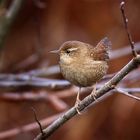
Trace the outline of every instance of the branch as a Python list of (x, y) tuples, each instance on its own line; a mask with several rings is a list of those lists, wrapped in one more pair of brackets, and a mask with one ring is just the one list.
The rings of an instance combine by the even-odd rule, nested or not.
[[(139, 66), (140, 62), (140, 56), (138, 55), (134, 58), (125, 66), (108, 82), (101, 88), (100, 89), (96, 91), (96, 97), (97, 101), (100, 97), (104, 97), (102, 96), (109, 91), (111, 91), (128, 73)], [(40, 134), (33, 140), (40, 140), (45, 139), (49, 137), (51, 135), (61, 126), (66, 122), (77, 114), (77, 112), (75, 108), (76, 107), (73, 107), (51, 124), (50, 126), (43, 130), (43, 131), (45, 134), (43, 137), (42, 134)], [(85, 98), (85, 99), (80, 102), (78, 110), (81, 111), (87, 109), (88, 106), (94, 103), (96, 103), (96, 102), (93, 96), (91, 95), (90, 95)]]
[[(15, 136), (21, 133), (33, 131), (33, 130), (38, 129), (38, 124), (35, 123), (37, 122), (34, 122), (26, 125), (20, 126), (22, 127), (18, 127), (11, 129), (1, 132), (0, 133), (0, 139), (12, 138), (10, 137)], [(48, 125), (61, 115), (63, 114), (61, 113), (59, 113), (50, 117), (48, 117), (44, 119), (40, 120), (40, 122), (42, 125), (42, 127), (44, 127)]]
[[(0, 74), (0, 86), (1, 88), (16, 87), (24, 86), (41, 87), (50, 88), (52, 89), (57, 88), (61, 89), (70, 86), (70, 83), (68, 81), (64, 80), (57, 80), (45, 78), (43, 77), (53, 76), (59, 74), (60, 74), (60, 70), (58, 65), (53, 65), (55, 66), (46, 67), (48, 68), (38, 69), (32, 70), (25, 73), (15, 74)], [(123, 56), (130, 54), (129, 46), (127, 46), (127, 47), (111, 51), (111, 56), (110, 54), (111, 60), (116, 59)], [(101, 82), (109, 79), (113, 77), (115, 75), (113, 74), (108, 74), (110, 75), (106, 75), (101, 81)], [(137, 51), (140, 51), (140, 42), (139, 42), (135, 44), (135, 46)], [(138, 79), (139, 77), (137, 76), (132, 79)], [(139, 74), (138, 72), (137, 74)]]
[[(42, 101), (50, 102), (55, 110), (60, 111), (62, 111), (68, 109), (69, 106), (61, 99), (66, 99), (71, 97), (75, 97), (76, 95), (77, 88), (73, 87), (72, 88), (66, 89), (62, 91), (52, 92), (49, 94), (44, 90), (35, 93), (29, 92), (16, 92), (18, 93), (12, 92), (5, 92), (0, 94), (0, 100), (16, 101), (20, 102), (25, 101), (40, 102), (38, 101), (44, 102)], [(135, 96), (129, 94), (140, 93), (140, 88), (133, 88), (117, 87), (111, 92), (115, 92), (117, 91), (133, 98), (133, 96), (136, 100)], [(81, 96), (83, 94), (85, 95), (83, 96), (88, 95), (90, 94), (88, 93), (92, 91), (92, 88), (86, 88), (80, 92)], [(98, 89), (102, 87), (104, 85), (100, 84), (97, 84), (96, 87), (96, 89)]]
[(140, 98), (130, 94), (126, 91), (121, 89), (122, 88), (115, 88), (116, 90), (117, 91), (127, 96), (137, 100), (140, 101)]
[(5, 92), (0, 94), (0, 100), (18, 101), (30, 101), (34, 102), (33, 101), (37, 102), (41, 101), (42, 102), (44, 101), (48, 103), (49, 102), (53, 108), (55, 110), (59, 112), (68, 109), (69, 106), (60, 98), (53, 94), (49, 94), (44, 90), (45, 91), (40, 91), (37, 93), (36, 94), (31, 92), (21, 92), (23, 93), (19, 92), (18, 93), (12, 92)]
[(1, 17), (0, 28), (0, 48), (2, 48), (7, 34), (12, 24), (15, 19), (15, 18), (17, 15), (21, 7), (23, 0), (13, 0), (13, 1), (9, 9), (6, 13), (6, 14)]
[[(130, 50), (130, 45), (128, 46), (126, 46), (122, 48), (110, 51), (110, 56), (111, 60), (118, 59), (116, 58), (124, 57), (130, 54), (131, 53)], [(140, 42), (136, 42), (135, 45), (135, 51), (139, 52), (140, 50)]]
[(42, 126), (37, 117), (35, 108), (31, 107), (31, 111), (32, 110), (34, 114), (35, 120), (39, 126), (40, 130), (42, 135), (44, 135), (43, 129)]
[(60, 88), (59, 89), (66, 87), (65, 88), (70, 86), (70, 83), (68, 81), (64, 80), (58, 80), (45, 78), (37, 77), (32, 76), (24, 74), (16, 74), (18, 75), (10, 74), (0, 74), (0, 87), (6, 87), (4, 88), (11, 87), (27, 86), (43, 87), (45, 87), (51, 89), (51, 88), (53, 89), (57, 88), (56, 89)]
[[(51, 89), (61, 89), (66, 88), (72, 85), (66, 80), (51, 79), (47, 78), (39, 77), (40, 75), (40, 71), (43, 74), (46, 69), (42, 70), (44, 71), (40, 70), (34, 70), (32, 74), (32, 70), (30, 74), (30, 72), (18, 74), (0, 74), (0, 88), (19, 87), (26, 86), (39, 87), (43, 87)], [(136, 80), (140, 79), (140, 77), (138, 75), (140, 75), (138, 70), (130, 74), (129, 77), (125, 78), (125, 81), (129, 81), (133, 82), (134, 80), (132, 81), (131, 80), (131, 79), (135, 79), (136, 82)], [(116, 73), (111, 73), (113, 74), (109, 74), (102, 78), (103, 79), (99, 82), (101, 83), (105, 83), (107, 79), (108, 80), (112, 78), (115, 74)], [(51, 73), (48, 73), (48, 75), (53, 75), (51, 74), (56, 72), (55, 71)], [(49, 68), (47, 71), (49, 72)], [(36, 72), (37, 74), (34, 73)], [(46, 74), (47, 76), (47, 73)], [(136, 74), (137, 73), (137, 76)]]
[(130, 43), (132, 51), (133, 56), (136, 57), (137, 56), (137, 52), (135, 50), (134, 43), (132, 39), (132, 37), (128, 28), (128, 19), (126, 17), (124, 9), (125, 3), (123, 0), (120, 4), (120, 7), (123, 19), (125, 28), (127, 33), (128, 39)]

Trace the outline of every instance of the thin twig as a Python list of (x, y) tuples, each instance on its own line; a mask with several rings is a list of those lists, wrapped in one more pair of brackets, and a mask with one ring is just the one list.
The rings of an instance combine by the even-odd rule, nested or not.
[[(64, 80), (59, 80), (44, 78), (38, 77), (34, 77), (33, 75), (33, 77), (29, 75), (19, 74), (21, 75), (13, 75), (1, 74), (0, 77), (1, 81), (0, 79), (0, 87), (13, 87), (28, 86), (43, 87), (45, 87), (51, 89), (60, 89), (65, 87), (69, 87), (70, 85), (70, 83), (68, 81)], [(3, 79), (6, 75), (7, 77), (7, 79)]]
[(29, 67), (30, 66), (38, 62), (39, 60), (39, 54), (38, 56), (35, 52), (35, 54), (33, 54), (23, 60), (21, 60), (23, 61), (19, 63), (12, 68), (12, 70), (17, 70), (22, 69), (22, 70)]
[[(0, 139), (2, 140), (8, 138), (10, 138), (19, 134), (22, 132), (22, 133), (25, 132), (29, 132), (35, 130), (39, 129), (38, 128), (38, 124), (37, 126), (36, 122), (32, 122), (34, 123), (30, 123), (26, 125), (24, 125), (20, 127), (13, 128), (2, 132), (0, 132)], [(57, 113), (59, 114), (56, 114), (52, 116), (45, 118), (41, 120), (40, 119), (40, 123), (42, 124), (42, 127), (44, 127), (48, 125), (55, 120), (61, 115), (63, 114), (61, 113)]]
[(41, 102), (39, 101), (43, 102), (46, 101), (44, 102), (50, 103), (50, 104), (53, 108), (55, 110), (61, 112), (59, 111), (63, 111), (67, 109), (68, 109), (69, 106), (60, 98), (55, 94), (49, 94), (45, 91), (47, 90), (43, 90), (41, 91), (40, 91), (37, 93), (36, 94), (31, 92), (32, 91), (28, 92), (16, 92), (18, 93), (12, 92), (5, 92), (0, 94), (0, 100), (13, 101), (17, 101), (19, 102), (26, 101), (30, 102), (28, 101)]
[[(19, 93), (11, 92), (7, 92), (0, 94), (0, 100), (13, 101), (21, 102), (24, 101), (35, 101), (33, 102), (45, 101), (49, 102), (53, 109), (59, 112), (62, 111), (63, 111), (69, 108), (69, 105), (64, 102), (63, 99), (73, 97), (77, 96), (76, 95), (77, 88), (73, 87), (74, 88), (64, 90), (62, 91), (54, 92), (56, 93), (47, 94), (45, 90), (43, 91), (39, 91), (39, 92), (35, 94), (30, 92), (25, 92)], [(140, 98), (133, 95), (135, 93), (139, 93), (140, 95), (140, 88), (134, 88), (116, 87), (115, 89), (110, 92), (116, 92), (116, 91), (126, 95), (127, 96), (128, 96), (135, 99), (140, 100)], [(86, 88), (80, 92), (80, 94), (86, 96), (84, 95), (89, 95), (89, 94), (92, 90), (92, 88)], [(103, 85), (99, 84), (101, 85), (97, 85), (97, 89), (101, 88)]]
[(31, 107), (31, 111), (32, 110), (34, 114), (35, 120), (39, 126), (42, 136), (44, 135), (43, 129), (42, 126), (37, 117), (35, 108)]
[(137, 52), (135, 50), (134, 43), (132, 39), (132, 37), (128, 28), (128, 18), (127, 20), (126, 15), (124, 9), (125, 3), (123, 0), (120, 4), (120, 7), (123, 19), (125, 28), (127, 33), (128, 39), (130, 43), (132, 51), (132, 54), (135, 58), (137, 56)]
[(117, 91), (127, 96), (137, 100), (140, 101), (140, 98), (128, 93), (127, 91), (123, 90), (120, 88), (115, 88)]
[[(44, 77), (60, 74), (60, 70), (58, 65), (54, 65), (54, 66), (47, 67), (42, 69), (37, 69), (29, 71), (25, 73), (15, 74), (0, 74), (0, 87), (3, 88), (13, 87), (28, 86), (40, 87), (55, 88), (64, 88), (70, 86), (70, 83), (68, 81), (64, 80), (55, 80), (55, 81), (51, 79), (43, 78)], [(111, 52), (111, 59), (115, 59), (120, 57), (126, 55), (130, 54), (129, 48), (130, 46), (125, 47), (127, 48), (123, 48), (115, 50)], [(102, 79), (103, 81), (112, 78), (114, 74), (111, 74), (107, 75)], [(140, 50), (140, 42), (139, 42), (135, 44), (137, 52), (138, 51)], [(136, 78), (132, 78), (135, 79), (137, 79)], [(138, 76), (136, 77), (139, 78)]]
[[(44, 90), (35, 93), (29, 92), (16, 92), (18, 93), (12, 92), (5, 92), (0, 94), (0, 100), (16, 101), (20, 102), (25, 101), (39, 102), (39, 101), (43, 102), (44, 101), (51, 102), (52, 105), (56, 107), (53, 107), (58, 111), (66, 110), (68, 107), (68, 105), (61, 99), (64, 99), (76, 96), (77, 87), (72, 87), (71, 88), (63, 90), (64, 91), (58, 91), (52, 92), (49, 94)], [(128, 93), (129, 94), (139, 93), (140, 95), (140, 88), (133, 88), (119, 87), (114, 89), (113, 92), (118, 91), (117, 89), (121, 90)], [(92, 87), (90, 88), (86, 88), (81, 91), (80, 94), (88, 95), (91, 90), (92, 92)], [(102, 87), (103, 86), (102, 84), (98, 84), (96, 88), (98, 89)]]
[[(130, 50), (130, 45), (126, 46), (125, 46), (122, 48), (110, 51), (110, 59), (113, 60), (118, 58), (127, 56), (131, 53)], [(135, 51), (139, 52), (140, 50), (140, 42), (136, 42), (135, 45)]]
[[(39, 87), (44, 87), (50, 89), (61, 89), (66, 88), (71, 86), (71, 84), (66, 80), (50, 79), (42, 77), (39, 77), (40, 73), (44, 74), (46, 73), (42, 71), (45, 71), (47, 69), (42, 70), (34, 70), (32, 74), (32, 70), (30, 74), (30, 72), (18, 74), (0, 74), (0, 86), (1, 88), (18, 87), (26, 86)], [(123, 80), (125, 80), (130, 81), (130, 79), (134, 79), (135, 81), (139, 79), (140, 79), (139, 75), (139, 71), (138, 70), (134, 72), (130, 75), (131, 77), (132, 78), (128, 77)], [(107, 80), (111, 79), (115, 74), (114, 72), (113, 74), (109, 74), (104, 77), (103, 78), (100, 82), (103, 83)], [(50, 75), (52, 74), (49, 72), (51, 69), (50, 70), (48, 69), (49, 74), (47, 75), (51, 74)], [(138, 75), (134, 74), (137, 73)], [(37, 72), (37, 74), (34, 73)]]
[[(110, 81), (106, 83), (103, 87), (96, 91), (96, 99), (101, 100), (98, 98), (102, 97), (102, 99), (109, 94), (106, 94), (107, 92), (112, 90), (113, 88), (114, 90), (115, 85), (116, 85), (131, 71), (139, 66), (140, 62), (140, 56), (138, 55), (136, 55), (138, 56), (133, 59), (117, 73)], [(47, 139), (49, 136), (53, 134), (56, 130), (70, 119), (76, 115), (77, 113), (76, 109), (77, 108), (73, 107), (51, 124), (50, 126), (43, 130), (45, 134), (43, 137), (42, 134), (40, 134), (33, 140), (41, 140), (43, 138)], [(96, 103), (94, 97), (91, 95), (90, 95), (85, 98), (85, 99), (80, 102), (78, 109), (80, 111), (84, 110), (90, 105), (94, 103)], [(104, 95), (106, 96), (103, 96)]]

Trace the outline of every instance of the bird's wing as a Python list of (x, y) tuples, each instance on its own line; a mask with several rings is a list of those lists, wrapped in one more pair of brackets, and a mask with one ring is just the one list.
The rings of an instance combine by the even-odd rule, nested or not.
[(91, 58), (92, 56), (94, 60), (101, 60), (105, 61), (109, 60), (109, 56), (108, 51), (110, 50), (111, 46), (111, 41), (106, 37), (104, 38), (98, 43), (96, 47), (92, 49), (91, 54)]

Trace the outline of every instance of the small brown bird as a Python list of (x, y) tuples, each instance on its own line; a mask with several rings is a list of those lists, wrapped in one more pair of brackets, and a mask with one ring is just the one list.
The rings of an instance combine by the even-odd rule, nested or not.
[(92, 45), (78, 41), (68, 41), (63, 44), (62, 45), (59, 49), (60, 50), (51, 51), (54, 53), (58, 53), (60, 56), (60, 60), (59, 65), (60, 63), (60, 68), (61, 72), (65, 79), (66, 79), (72, 83), (73, 84), (79, 87), (79, 90), (77, 96), (75, 105), (76, 107), (77, 112), (80, 114), (78, 107), (79, 101), (80, 103), (79, 94), (82, 86), (83, 87), (94, 86), (92, 93), (91, 93), (95, 99), (95, 93), (96, 89), (95, 86), (98, 81), (107, 73), (108, 68), (108, 64), (109, 56), (108, 51), (110, 50), (111, 44), (110, 40), (106, 37), (100, 41), (95, 48)]

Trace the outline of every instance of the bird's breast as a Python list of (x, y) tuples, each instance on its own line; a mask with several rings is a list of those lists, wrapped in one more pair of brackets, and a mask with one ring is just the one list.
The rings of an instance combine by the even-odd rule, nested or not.
[(90, 86), (94, 84), (98, 81), (106, 74), (108, 67), (107, 62), (103, 61), (93, 61), (90, 63), (81, 63), (79, 64), (77, 63), (66, 64), (60, 62), (60, 68), (62, 73), (65, 78), (73, 84), (81, 87), (85, 87)]

